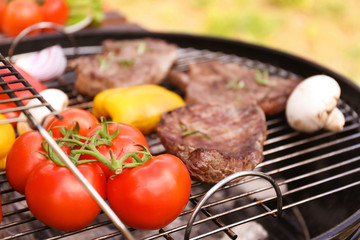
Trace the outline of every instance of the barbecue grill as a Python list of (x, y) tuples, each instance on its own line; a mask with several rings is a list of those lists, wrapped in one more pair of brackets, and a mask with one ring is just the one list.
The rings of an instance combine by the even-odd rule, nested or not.
[[(188, 205), (180, 216), (165, 228), (154, 231), (143, 231), (125, 228), (136, 239), (181, 239), (185, 238), (197, 239), (360, 239), (360, 153), (360, 88), (349, 80), (330, 70), (314, 63), (283, 52), (243, 42), (219, 38), (172, 33), (130, 32), (117, 32), (105, 30), (85, 30), (72, 35), (76, 41), (76, 46), (64, 35), (56, 33), (28, 37), (19, 44), (13, 53), (15, 58), (17, 54), (38, 50), (60, 43), (69, 59), (81, 55), (87, 55), (102, 52), (101, 42), (105, 39), (131, 39), (147, 37), (160, 38), (179, 45), (179, 59), (175, 67), (182, 71), (191, 61), (204, 61), (215, 59), (222, 61), (237, 62), (252, 68), (267, 69), (269, 73), (287, 77), (306, 77), (317, 74), (326, 74), (336, 79), (341, 86), (342, 94), (338, 106), (346, 118), (346, 124), (341, 132), (320, 131), (313, 134), (304, 134), (294, 131), (288, 126), (284, 114), (267, 117), (268, 137), (264, 146), (264, 160), (254, 171), (241, 173), (236, 176), (231, 176), (219, 184), (211, 185), (195, 181), (192, 182), (192, 192)], [(0, 238), (5, 239), (126, 239), (124, 234), (104, 210), (90, 226), (79, 231), (71, 232), (63, 232), (49, 228), (34, 218), (26, 205), (24, 196), (15, 192), (7, 182), (5, 170), (0, 175), (0, 187), (4, 214), (3, 221), (0, 225)], [(73, 87), (75, 72), (67, 71), (61, 78), (46, 83), (47, 87), (58, 88), (69, 94), (70, 106), (91, 110), (92, 99), (78, 94)], [(0, 61), (5, 64), (2, 68), (6, 68), (24, 83), (24, 88), (16, 91), (31, 89), (34, 98), (39, 98), (43, 105), (53, 110), (26, 81), (22, 79), (2, 55)], [(155, 133), (146, 136), (153, 155), (164, 153), (165, 150)], [(15, 98), (14, 90), (9, 90), (8, 83), (0, 82), (2, 89), (0, 94), (9, 94), (11, 101), (18, 102), (22, 99)], [(0, 46), (0, 53), (6, 56), (12, 40), (5, 40)], [(0, 113), (17, 110), (23, 111), (30, 118), (27, 107), (20, 104), (16, 109), (0, 110)], [(171, 90), (178, 91), (165, 81), (163, 85)], [(0, 79), (6, 75), (1, 74)]]

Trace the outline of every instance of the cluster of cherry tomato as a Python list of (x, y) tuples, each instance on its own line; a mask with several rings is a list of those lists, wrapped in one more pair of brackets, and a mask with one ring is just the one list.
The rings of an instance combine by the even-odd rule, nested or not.
[[(108, 200), (110, 206), (123, 222), (129, 226), (139, 229), (158, 229), (164, 227), (176, 218), (186, 206), (190, 195), (191, 183), (189, 172), (180, 159), (172, 155), (164, 154), (152, 156), (149, 151), (141, 151), (149, 148), (144, 136), (137, 128), (121, 123), (114, 123), (100, 122), (91, 113), (82, 109), (70, 108), (63, 111), (61, 119), (55, 117), (49, 121), (46, 127), (74, 162), (76, 160), (78, 169), (93, 186), (103, 198)], [(16, 140), (8, 154), (6, 165), (6, 172), (9, 183), (17, 192), (24, 194), (30, 210), (37, 219), (50, 227), (65, 231), (78, 230), (85, 227), (95, 220), (101, 209), (90, 195), (68, 168), (51, 159), (49, 149), (38, 131), (30, 131), (19, 136)], [(115, 174), (111, 168), (124, 162), (134, 166), (120, 169), (119, 173)], [(147, 153), (148, 159), (136, 167), (131, 156), (132, 152), (136, 159), (143, 159)], [(101, 156), (102, 161), (94, 161), (97, 155)], [(67, 138), (73, 133), (73, 137)]]
[(69, 11), (69, 7), (66, 0), (0, 0), (0, 29), (5, 35), (13, 37), (17, 35), (24, 29), (32, 25), (43, 21), (52, 22), (63, 25), (65, 24), (68, 17)]

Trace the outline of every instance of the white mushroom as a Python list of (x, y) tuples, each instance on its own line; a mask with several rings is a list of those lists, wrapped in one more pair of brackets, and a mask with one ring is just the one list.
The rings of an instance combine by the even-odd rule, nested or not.
[[(47, 102), (57, 111), (61, 111), (65, 109), (68, 105), (68, 98), (66, 94), (62, 91), (58, 89), (47, 89), (40, 92), (40, 93)], [(41, 123), (50, 113), (50, 111), (47, 107), (43, 106), (39, 107), (36, 107), (29, 109), (30, 113), (33, 115), (35, 119)], [(18, 134), (20, 135), (28, 131), (29, 131), (33, 130), (30, 125), (24, 113), (21, 113), (19, 117), (21, 119), (19, 123), (18, 121), (17, 128)], [(27, 105), (28, 106), (33, 106), (40, 105), (41, 103), (37, 98), (33, 98)]]
[(286, 110), (286, 117), (289, 124), (293, 129), (301, 132), (312, 133), (324, 128), (331, 131), (338, 131), (342, 130), (345, 123), (345, 118), (341, 111), (336, 107), (341, 93), (340, 85), (331, 77), (324, 75), (316, 75), (303, 80), (294, 90), (287, 101)]

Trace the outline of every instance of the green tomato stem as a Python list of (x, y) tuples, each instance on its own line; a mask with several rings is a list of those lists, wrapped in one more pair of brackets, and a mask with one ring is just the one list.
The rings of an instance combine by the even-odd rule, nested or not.
[[(129, 152), (124, 155), (120, 159), (116, 159), (111, 149), (109, 149), (110, 159), (101, 154), (97, 148), (100, 145), (112, 146), (112, 142), (119, 134), (119, 125), (115, 132), (110, 135), (108, 126), (109, 122), (105, 122), (102, 118), (101, 123), (101, 128), (97, 129), (91, 137), (86, 137), (78, 134), (79, 130), (79, 125), (75, 122), (71, 128), (71, 129), (62, 128), (61, 132), (64, 137), (56, 139), (57, 142), (60, 146), (65, 145), (72, 148), (69, 157), (74, 163), (76, 166), (80, 164), (94, 162), (98, 161), (99, 162), (108, 168), (117, 175), (121, 173), (124, 168), (133, 168), (144, 164), (153, 157), (150, 152), (144, 145), (135, 145), (141, 148), (141, 150)], [(48, 157), (56, 164), (60, 166), (65, 166), (59, 158), (50, 148), (46, 143), (43, 143), (43, 147), (46, 152)], [(94, 157), (96, 159), (87, 159), (79, 160), (80, 156), (86, 154)], [(132, 162), (124, 162), (130, 157)], [(138, 156), (142, 153), (142, 157)]]

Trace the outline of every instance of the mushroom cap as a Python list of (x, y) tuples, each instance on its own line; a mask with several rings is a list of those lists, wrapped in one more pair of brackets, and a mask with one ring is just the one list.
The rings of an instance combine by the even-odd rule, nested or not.
[(340, 97), (341, 91), (339, 84), (331, 77), (324, 75), (315, 75), (304, 80), (294, 89), (288, 99), (286, 107), (286, 117), (290, 126), (296, 130), (303, 132), (310, 133), (322, 129), (325, 125), (331, 113), (335, 108)]

